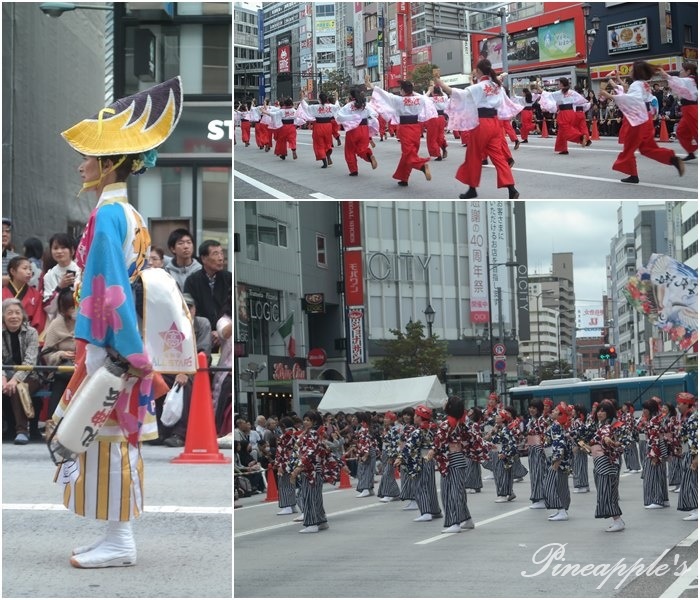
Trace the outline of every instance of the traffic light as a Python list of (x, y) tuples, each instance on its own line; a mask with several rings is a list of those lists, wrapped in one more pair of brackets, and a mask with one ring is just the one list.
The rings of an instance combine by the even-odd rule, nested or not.
[(616, 350), (614, 346), (610, 346), (608, 349), (609, 354), (609, 358), (613, 359), (617, 358), (617, 355)]
[(608, 346), (600, 348), (599, 353), (599, 360), (606, 360), (613, 359), (617, 358), (616, 348), (613, 346)]

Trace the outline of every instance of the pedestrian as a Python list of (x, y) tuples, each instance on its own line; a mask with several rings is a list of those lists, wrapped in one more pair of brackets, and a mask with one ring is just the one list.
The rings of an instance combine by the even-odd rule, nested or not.
[(2, 300), (13, 298), (20, 300), (30, 324), (40, 336), (46, 326), (46, 315), (42, 305), (42, 297), (40, 291), (28, 285), (33, 275), (30, 260), (23, 256), (15, 256), (8, 262), (8, 270), (9, 282), (2, 288)]
[(306, 100), (306, 92), (302, 90), (302, 99), (297, 111), (301, 118), (309, 122), (313, 123), (312, 136), (312, 143), (316, 161), (322, 161), (322, 168), (326, 168), (334, 163), (331, 157), (333, 149), (333, 133), (332, 120), (339, 107), (337, 104), (330, 103), (328, 95), (324, 92), (319, 93), (319, 104), (309, 105)]
[(486, 452), (481, 436), (475, 436), (473, 432), (466, 424), (466, 413), (463, 399), (451, 395), (447, 400), (444, 409), (447, 418), (438, 425), (434, 440), (434, 447), (428, 452), (428, 459), (435, 458), (441, 477), (441, 494), (444, 511), (444, 528), (441, 533), (458, 533), (475, 527), (468, 506), (465, 491), (467, 480), (467, 455), (477, 462), (485, 457)]
[(688, 392), (682, 392), (676, 395), (676, 403), (681, 416), (680, 440), (682, 444), (682, 457), (681, 482), (678, 501), (677, 510), (690, 513), (682, 520), (693, 521), (698, 521), (698, 415), (695, 407), (696, 399), (694, 395)]
[(687, 61), (682, 63), (679, 77), (669, 75), (661, 68), (657, 69), (657, 73), (666, 78), (669, 86), (680, 98), (681, 112), (681, 118), (676, 128), (676, 137), (683, 148), (689, 154), (681, 160), (688, 161), (696, 159), (695, 153), (698, 148), (698, 128), (697, 105), (698, 96), (697, 81), (697, 65)]
[(541, 94), (539, 101), (543, 109), (547, 112), (557, 114), (557, 131), (554, 151), (562, 155), (568, 155), (568, 142), (579, 143), (583, 148), (591, 145), (590, 137), (577, 124), (575, 108), (580, 107), (587, 110), (590, 106), (586, 99), (579, 93), (570, 89), (570, 83), (568, 78), (562, 77), (558, 79), (559, 90), (555, 92), (544, 91), (539, 87), (537, 91)]
[(380, 502), (390, 502), (394, 500), (398, 500), (400, 495), (400, 490), (395, 477), (395, 470), (394, 463), (400, 454), (399, 447), (401, 432), (399, 427), (396, 423), (397, 417), (395, 413), (388, 411), (384, 415), (384, 430), (382, 438), (382, 453), (381, 460), (383, 467), (377, 494)]
[(461, 131), (470, 131), (468, 146), (465, 161), (458, 169), (455, 177), (462, 183), (469, 186), (468, 191), (460, 195), (460, 199), (476, 198), (482, 174), (483, 159), (490, 158), (496, 170), (498, 188), (508, 187), (509, 199), (519, 199), (519, 193), (515, 187), (512, 172), (503, 148), (503, 129), (499, 119), (512, 119), (523, 109), (508, 98), (489, 60), (483, 59), (477, 63), (476, 70), (478, 82), (465, 89), (451, 88), (439, 79), (435, 82), (451, 97), (447, 112), (453, 127)]
[(294, 449), (297, 439), (296, 432), (294, 428), (292, 419), (288, 417), (283, 417), (280, 421), (283, 432), (277, 442), (277, 450), (275, 454), (274, 468), (277, 470), (278, 505), (281, 510), (276, 515), (289, 515), (297, 512), (296, 507), (297, 500), (296, 499), (295, 489), (290, 480), (290, 475), (296, 466), (292, 459), (294, 455)]
[(545, 509), (544, 479), (546, 468), (546, 459), (543, 446), (543, 439), (546, 429), (546, 421), (544, 415), (544, 403), (538, 399), (532, 399), (529, 403), (528, 411), (530, 416), (525, 428), (526, 440), (528, 451), (528, 461), (530, 473), (531, 492), (530, 496), (531, 504), (529, 508), (534, 509)]
[(638, 443), (639, 439), (639, 432), (636, 426), (634, 405), (629, 402), (624, 402), (622, 409), (622, 416), (621, 420), (624, 425), (627, 443), (624, 449), (624, 459), (626, 467), (625, 472), (633, 473), (637, 473), (641, 472), (641, 468)]
[(358, 461), (357, 484), (357, 498), (362, 498), (374, 495), (374, 476), (376, 467), (377, 451), (376, 443), (370, 432), (369, 425), (371, 418), (369, 412), (357, 412), (356, 416), (360, 426), (356, 436)]
[(632, 76), (633, 82), (626, 93), (613, 95), (601, 88), (600, 94), (615, 102), (628, 120), (629, 126), (625, 134), (623, 151), (619, 154), (611, 169), (630, 175), (620, 181), (627, 183), (639, 183), (637, 164), (634, 154), (638, 149), (642, 155), (662, 163), (674, 166), (681, 177), (684, 173), (685, 169), (684, 163), (675, 154), (673, 150), (660, 147), (654, 139), (653, 122), (650, 113), (651, 90), (648, 81), (655, 72), (655, 67), (645, 61), (636, 61), (633, 66)]
[(33, 276), (29, 283), (30, 287), (38, 288), (43, 270), (43, 255), (44, 251), (42, 241), (35, 237), (30, 237), (25, 240), (23, 246), (24, 247), (23, 254), (25, 256), (29, 259), (32, 266)]
[(619, 503), (620, 456), (624, 450), (619, 437), (623, 425), (616, 420), (616, 409), (611, 400), (603, 400), (596, 409), (595, 416), (595, 428), (590, 445), (580, 442), (581, 448), (590, 453), (594, 463), (593, 475), (596, 488), (596, 501), (595, 518), (612, 518), (612, 524), (604, 530), (607, 532), (616, 532), (624, 530), (625, 524), (622, 518), (622, 512)]
[[(136, 564), (137, 555), (131, 520), (143, 513), (143, 459), (141, 455), (141, 441), (157, 438), (154, 398), (166, 392), (167, 388), (151, 364), (163, 359), (154, 343), (155, 356), (147, 356), (140, 328), (140, 321), (131, 291), (146, 264), (150, 238), (143, 218), (128, 201), (126, 180), (130, 174), (138, 174), (155, 165), (155, 148), (165, 141), (175, 128), (182, 111), (181, 79), (177, 77), (115, 102), (94, 117), (82, 121), (61, 134), (68, 144), (83, 156), (78, 170), (85, 189), (94, 190), (99, 199), (77, 249), (76, 261), (83, 273), (75, 328), (77, 364), (75, 373), (52, 419), (55, 424), (64, 416), (70, 404), (80, 400), (80, 383), (93, 376), (110, 354), (128, 362), (129, 372), (122, 376), (123, 388), (118, 401), (95, 441), (75, 460), (64, 462), (60, 468), (58, 482), (64, 485), (64, 506), (78, 515), (108, 522), (106, 536), (93, 544), (74, 549), (70, 565), (79, 568), (93, 568), (131, 566)], [(171, 297), (170, 288), (164, 289), (150, 282), (142, 294), (157, 294), (160, 298), (159, 309), (179, 322), (188, 321), (182, 299)], [(150, 338), (155, 334), (146, 324), (154, 321), (147, 312), (143, 319), (146, 329), (143, 335)], [(130, 124), (134, 107), (141, 107), (142, 117)], [(145, 121), (154, 124), (145, 131), (141, 128)]]
[(570, 502), (570, 491), (568, 485), (568, 476), (571, 470), (571, 452), (567, 432), (570, 422), (567, 403), (561, 402), (553, 408), (551, 415), (552, 419), (544, 437), (544, 446), (548, 469), (546, 473), (543, 485), (545, 498), (545, 504), (548, 509), (557, 511), (549, 515), (548, 520), (553, 521), (567, 521)]
[(368, 75), (364, 79), (367, 88), (372, 90), (372, 101), (380, 114), (389, 119), (393, 117), (399, 121), (398, 134), (401, 146), (401, 157), (397, 167), (392, 177), (397, 180), (399, 186), (407, 186), (411, 172), (415, 169), (424, 173), (426, 180), (430, 181), (432, 177), (428, 163), (430, 159), (420, 157), (419, 153), (423, 124), (437, 114), (434, 106), (425, 96), (415, 93), (413, 83), (409, 81), (400, 81), (401, 95), (391, 94), (380, 88), (373, 85)]
[(426, 136), (428, 154), (437, 161), (441, 161), (447, 157), (447, 142), (445, 136), (445, 129), (447, 124), (445, 111), (448, 103), (448, 99), (439, 86), (437, 86), (432, 82), (425, 94), (434, 104), (437, 115), (425, 122), (427, 138)]
[(293, 159), (297, 160), (297, 144), (296, 111), (292, 98), (287, 97), (282, 103), (281, 107), (270, 107), (263, 109), (262, 114), (268, 114), (271, 118), (271, 123), (269, 128), (275, 132), (276, 140), (274, 154), (285, 161), (288, 152), (288, 148), (291, 149)]
[(6, 217), (2, 217), (2, 284), (4, 288), (9, 281), (7, 267), (10, 259), (19, 255), (14, 250), (11, 238), (12, 232), (12, 220)]
[(373, 169), (377, 169), (377, 162), (369, 146), (369, 123), (371, 119), (376, 119), (377, 113), (368, 105), (363, 91), (358, 88), (352, 88), (349, 94), (349, 102), (337, 111), (335, 115), (335, 120), (342, 125), (345, 131), (345, 145), (344, 154), (350, 176), (359, 176), (357, 156), (370, 163)]
[(503, 503), (514, 500), (516, 496), (513, 490), (513, 475), (512, 466), (518, 451), (515, 436), (508, 426), (512, 418), (509, 412), (505, 410), (499, 410), (495, 416), (495, 426), (491, 432), (485, 436), (486, 440), (491, 442), (496, 452), (496, 456), (493, 462), (493, 473), (497, 496), (495, 503)]
[(644, 470), (643, 491), (644, 505), (645, 509), (661, 509), (670, 505), (667, 485), (665, 461), (667, 457), (667, 450), (661, 432), (662, 415), (659, 408), (659, 403), (652, 399), (643, 402), (643, 412), (647, 420), (645, 431), (647, 438), (646, 454)]
[(435, 460), (428, 454), (433, 447), (433, 440), (436, 428), (432, 422), (432, 410), (421, 403), (415, 408), (414, 415), (415, 428), (409, 436), (403, 449), (402, 454), (395, 464), (397, 466), (402, 463), (406, 465), (409, 476), (414, 478), (414, 497), (421, 515), (413, 520), (419, 522), (431, 521), (442, 516), (438, 500), (435, 479)]

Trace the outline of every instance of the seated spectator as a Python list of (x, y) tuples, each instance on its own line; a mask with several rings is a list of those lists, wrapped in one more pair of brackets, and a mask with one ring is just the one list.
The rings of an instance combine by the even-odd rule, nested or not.
[(163, 268), (176, 280), (180, 289), (184, 291), (185, 283), (187, 277), (202, 269), (201, 263), (194, 259), (194, 242), (193, 237), (187, 229), (179, 228), (170, 233), (167, 244), (169, 250), (173, 256), (172, 260)]
[[(27, 383), (30, 396), (38, 390), (41, 384), (36, 371), (23, 371), (13, 370), (10, 366), (21, 365), (35, 366), (38, 358), (38, 333), (29, 323), (27, 315), (20, 300), (12, 298), (3, 300), (2, 313), (3, 327), (2, 362), (7, 368), (3, 370), (2, 381), (3, 407), (3, 432), (6, 428), (5, 417), (13, 416), (15, 432), (14, 444), (23, 445), (29, 443), (29, 421), (21, 402), (17, 386), (21, 382)], [(8, 417), (7, 422), (7, 429), (11, 428)]]
[(81, 271), (74, 260), (75, 244), (71, 236), (64, 233), (57, 233), (49, 239), (49, 249), (50, 253), (44, 265), (43, 288), (43, 306), (46, 313), (48, 323), (58, 315), (57, 299), (60, 292), (65, 289), (75, 290), (80, 279)]
[(258, 462), (252, 458), (250, 454), (241, 442), (235, 440), (234, 445), (234, 465), (236, 472), (244, 475), (250, 482), (255, 493), (261, 493), (266, 491), (264, 480), (261, 473), (262, 469)]
[[(65, 289), (60, 292), (57, 300), (58, 310), (58, 317), (49, 323), (46, 329), (44, 347), (41, 354), (47, 365), (54, 366), (75, 366), (75, 350), (76, 346), (74, 337), (75, 319), (75, 303), (72, 290)], [(53, 376), (48, 414), (53, 415), (73, 373), (56, 371)]]
[(151, 247), (148, 264), (149, 268), (164, 268), (165, 260), (165, 255), (163, 249), (159, 247)]
[(342, 456), (350, 472), (350, 474), (353, 478), (357, 478), (358, 461), (358, 457), (356, 445), (354, 441), (348, 441), (348, 449)]
[(230, 409), (232, 402), (232, 339), (232, 321), (231, 302), (229, 298), (228, 305), (224, 307), (223, 315), (217, 322), (217, 331), (220, 342), (220, 353), (217, 367), (228, 367), (229, 371), (218, 371), (214, 374), (213, 383), (213, 399), (216, 418), (215, 421), (218, 432), (223, 433), (226, 412)]
[(11, 240), (12, 226), (12, 220), (4, 216), (2, 219), (2, 284), (4, 288), (9, 283), (8, 268), (8, 264), (11, 259), (12, 258), (19, 255), (14, 251), (14, 247)]
[(29, 282), (33, 274), (31, 264), (27, 258), (23, 256), (15, 256), (8, 262), (8, 271), (9, 281), (7, 286), (3, 287), (3, 292), (2, 296), (3, 300), (13, 298), (20, 300), (26, 314), (29, 324), (36, 330), (39, 335), (43, 332), (46, 321), (46, 316), (43, 309), (41, 295), (38, 290), (29, 286)]
[(29, 237), (24, 242), (24, 254), (30, 261), (32, 265), (33, 275), (29, 284), (31, 287), (38, 288), (43, 270), (43, 253), (44, 251), (42, 241), (35, 237)]

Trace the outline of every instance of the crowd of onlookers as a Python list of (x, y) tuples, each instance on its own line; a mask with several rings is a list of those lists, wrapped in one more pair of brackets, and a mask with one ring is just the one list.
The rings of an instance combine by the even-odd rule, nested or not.
[[(25, 240), (20, 253), (12, 241), (12, 220), (2, 217), (2, 283), (3, 439), (13, 439), (15, 444), (27, 444), (31, 439), (42, 440), (40, 416), (50, 418), (57, 406), (72, 374), (76, 358), (76, 344), (74, 334), (77, 307), (75, 297), (82, 271), (74, 259), (78, 242), (66, 233), (57, 233), (50, 238), (45, 250), (42, 241), (33, 236)], [(200, 244), (196, 256), (194, 238), (187, 229), (179, 228), (170, 233), (167, 244), (170, 255), (160, 248), (151, 248), (148, 268), (162, 268), (176, 280), (191, 314), (198, 353), (203, 351), (212, 365), (212, 353), (220, 355), (215, 366), (229, 368), (212, 374), (212, 393), (217, 431), (222, 437), (231, 432), (232, 326), (232, 273), (225, 269), (225, 253), (217, 240), (206, 240)], [(167, 429), (160, 421), (163, 398), (155, 400), (159, 422), (159, 439), (151, 443), (184, 447), (192, 388), (193, 375), (181, 374), (163, 376), (169, 386), (183, 385), (183, 411), (179, 422)], [(16, 365), (58, 367), (54, 369), (26, 371), (11, 369)], [(36, 408), (34, 417), (26, 416), (32, 412), (27, 403)]]

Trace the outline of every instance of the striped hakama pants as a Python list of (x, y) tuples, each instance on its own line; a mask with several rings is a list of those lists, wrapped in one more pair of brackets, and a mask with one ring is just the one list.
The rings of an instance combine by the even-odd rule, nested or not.
[(495, 463), (499, 460), (498, 457), (498, 452), (495, 450), (490, 450), (488, 454), (488, 459), (481, 464), (486, 470), (493, 471)]
[(441, 516), (441, 511), (438, 499), (435, 478), (435, 460), (427, 461), (423, 460), (422, 468), (416, 479), (415, 495), (415, 499), (421, 514), (431, 514), (435, 517)]
[(512, 467), (506, 465), (505, 461), (497, 458), (493, 464), (493, 468), (494, 480), (496, 487), (497, 496), (509, 496), (513, 494), (513, 471)]
[(681, 465), (681, 459), (674, 455), (669, 455), (667, 462), (668, 466), (668, 485), (673, 487), (680, 485), (682, 468)]
[(589, 488), (588, 465), (588, 453), (579, 450), (573, 453), (572, 466), (573, 482), (574, 488)]
[(638, 443), (633, 441), (625, 448), (624, 453), (624, 458), (627, 469), (634, 471), (641, 470), (641, 465), (638, 450)]
[(568, 510), (570, 505), (571, 498), (568, 483), (568, 473), (560, 469), (553, 470), (548, 465), (543, 485), (545, 505), (549, 509), (560, 509)]
[(456, 524), (459, 524), (471, 518), (467, 503), (467, 496), (465, 492), (465, 485), (467, 472), (465, 456), (460, 452), (451, 452), (449, 455), (449, 462), (447, 475), (442, 477), (441, 488), (442, 503), (444, 508), (444, 526), (449, 527)]
[(388, 497), (395, 498), (399, 496), (400, 491), (395, 479), (395, 469), (392, 461), (390, 461), (386, 452), (382, 452), (382, 458), (383, 470), (378, 489), (377, 495), (380, 497)]
[(316, 464), (315, 480), (313, 484), (309, 482), (308, 478), (304, 477), (301, 484), (302, 488), (301, 494), (304, 498), (303, 512), (304, 516), (304, 527), (321, 524), (327, 522), (326, 515), (323, 504), (323, 482), (321, 466)]
[(519, 454), (515, 459), (512, 465), (513, 479), (521, 479), (525, 477), (528, 473), (528, 471), (522, 463)]
[(418, 478), (411, 477), (408, 473), (406, 468), (403, 464), (400, 468), (401, 487), (400, 496), (400, 500), (404, 501), (407, 500), (415, 500), (415, 487), (417, 484)]
[(358, 481), (356, 490), (359, 492), (366, 490), (373, 491), (374, 487), (374, 475), (376, 467), (376, 453), (374, 449), (369, 452), (367, 460), (358, 460), (358, 468), (357, 475)]
[(465, 458), (466, 464), (466, 476), (465, 487), (468, 489), (473, 489), (479, 492), (483, 486), (480, 465), (479, 463), (468, 458)]
[(533, 503), (544, 500), (544, 491), (543, 486), (546, 467), (546, 460), (544, 451), (542, 446), (530, 446), (528, 452), (528, 459), (530, 471), (531, 494), (530, 499)]
[(680, 490), (677, 510), (684, 511), (690, 511), (697, 510), (698, 506), (698, 472), (691, 469), (690, 466), (693, 458), (690, 453), (686, 453), (681, 460), (681, 473)]
[(651, 459), (647, 458), (645, 461), (643, 488), (644, 505), (655, 504), (662, 505), (669, 500), (668, 495), (668, 488), (666, 476), (666, 468), (663, 461), (656, 464), (652, 463)]
[(595, 518), (604, 518), (617, 517), (623, 515), (619, 503), (619, 483), (620, 467), (612, 462), (607, 456), (604, 455), (594, 458), (594, 467), (593, 472), (596, 489), (596, 503)]
[(301, 513), (305, 512), (306, 497), (307, 491), (307, 487), (305, 484), (306, 478), (305, 474), (301, 473), (297, 479), (297, 484), (296, 493), (297, 499), (296, 503), (298, 506)]
[(295, 489), (290, 480), (290, 474), (284, 472), (282, 476), (278, 476), (278, 506), (281, 508), (291, 507), (297, 504)]
[(639, 451), (640, 461), (642, 472), (640, 476), (641, 479), (644, 479), (644, 470), (646, 466), (647, 459), (646, 458), (646, 448), (647, 444), (646, 439), (639, 439)]
[(65, 484), (63, 502), (65, 507), (80, 516), (109, 521), (128, 521), (139, 516), (143, 509), (143, 487), (144, 471), (140, 444), (136, 447), (124, 442), (95, 441), (75, 461), (70, 461), (62, 465), (60, 482)]

